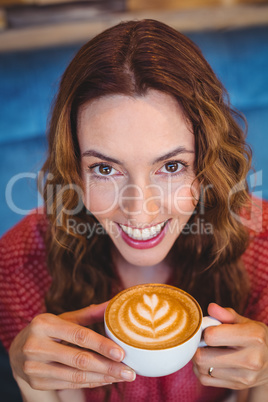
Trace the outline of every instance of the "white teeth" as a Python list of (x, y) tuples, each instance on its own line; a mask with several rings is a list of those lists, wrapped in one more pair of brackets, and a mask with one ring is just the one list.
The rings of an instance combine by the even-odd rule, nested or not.
[(120, 226), (125, 233), (130, 237), (137, 240), (147, 240), (151, 238), (156, 237), (161, 231), (166, 222), (166, 221), (159, 224), (158, 224), (149, 228), (141, 229), (136, 228), (134, 229), (128, 226), (122, 225), (120, 223)]
[(150, 238), (151, 237), (151, 233), (149, 228), (145, 228), (147, 229), (142, 230), (141, 236), (142, 234), (142, 240), (146, 240)]
[(142, 234), (140, 230), (139, 229), (135, 229), (131, 232), (133, 233), (130, 233), (130, 237), (132, 235), (133, 237), (138, 239), (141, 240), (142, 238)]

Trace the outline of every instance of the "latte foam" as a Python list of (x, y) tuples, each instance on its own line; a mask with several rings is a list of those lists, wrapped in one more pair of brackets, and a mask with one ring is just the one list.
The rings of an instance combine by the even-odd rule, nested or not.
[(166, 285), (151, 284), (137, 286), (128, 289), (120, 293), (112, 299), (106, 310), (106, 322), (110, 330), (122, 341), (133, 346), (145, 349), (160, 349), (172, 347), (184, 342), (196, 332), (200, 325), (202, 314), (199, 305), (191, 296), (177, 288)]

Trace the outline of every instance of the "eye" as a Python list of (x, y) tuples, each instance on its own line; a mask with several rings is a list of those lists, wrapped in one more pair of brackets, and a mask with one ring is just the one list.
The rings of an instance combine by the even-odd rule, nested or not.
[(115, 169), (108, 165), (99, 165), (101, 166), (96, 166), (94, 171), (96, 172), (94, 173), (98, 173), (104, 176), (107, 176), (111, 174)]
[(98, 176), (112, 176), (118, 173), (116, 169), (115, 169), (111, 166), (107, 164), (96, 164), (94, 165), (89, 167), (89, 170)]
[(176, 161), (172, 162), (168, 162), (157, 172), (171, 174), (178, 173), (183, 169), (185, 165), (179, 162)]

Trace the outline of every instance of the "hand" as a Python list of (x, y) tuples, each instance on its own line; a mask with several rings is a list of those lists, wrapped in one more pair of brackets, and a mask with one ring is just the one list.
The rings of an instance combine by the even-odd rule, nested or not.
[(21, 378), (29, 384), (33, 389), (44, 390), (52, 390), (86, 388), (101, 386), (106, 384), (125, 380), (130, 381), (135, 380), (135, 373), (121, 362), (124, 356), (124, 351), (111, 340), (85, 327), (95, 322), (102, 321), (107, 302), (99, 305), (95, 305), (73, 312), (65, 313), (59, 316), (47, 313), (36, 316), (29, 325), (20, 332), (14, 340), (10, 349), (10, 362), (15, 379)]
[[(202, 384), (208, 386), (221, 387), (238, 390), (254, 387), (268, 387), (268, 329), (266, 325), (260, 322), (250, 320), (237, 314), (234, 310), (227, 308), (223, 308), (211, 302), (208, 309), (208, 313), (222, 322), (223, 324), (217, 327), (212, 327), (205, 329), (204, 338), (208, 346), (213, 346), (213, 348), (207, 347), (198, 349), (193, 359), (194, 371)], [(208, 373), (209, 367), (213, 367), (213, 371), (210, 377)]]

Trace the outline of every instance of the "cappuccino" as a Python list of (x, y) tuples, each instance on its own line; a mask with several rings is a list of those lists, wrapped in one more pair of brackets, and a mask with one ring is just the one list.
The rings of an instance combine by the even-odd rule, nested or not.
[(111, 300), (106, 310), (105, 317), (105, 321), (108, 328), (118, 339), (127, 344), (137, 348), (154, 350), (170, 348), (181, 344), (185, 342), (195, 334), (201, 326), (202, 316), (201, 308), (194, 298), (185, 292), (172, 286), (159, 284), (146, 284), (132, 287), (121, 292)]

